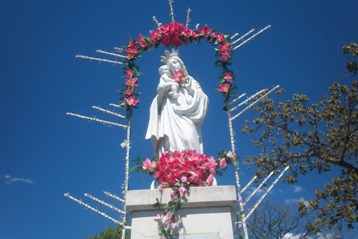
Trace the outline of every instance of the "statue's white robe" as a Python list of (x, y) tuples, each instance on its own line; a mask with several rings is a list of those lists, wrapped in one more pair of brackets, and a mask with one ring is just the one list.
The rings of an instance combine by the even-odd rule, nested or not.
[(201, 126), (206, 114), (208, 105), (208, 98), (201, 88), (198, 82), (192, 78), (188, 87), (179, 87), (178, 93), (181, 95), (177, 98), (173, 98), (169, 96), (164, 82), (160, 82), (157, 89), (158, 94), (154, 99), (150, 108), (150, 117), (146, 135), (146, 139), (152, 139), (154, 152), (158, 157), (163, 151), (186, 150), (195, 150), (199, 153), (203, 153), (203, 146), (201, 134)]

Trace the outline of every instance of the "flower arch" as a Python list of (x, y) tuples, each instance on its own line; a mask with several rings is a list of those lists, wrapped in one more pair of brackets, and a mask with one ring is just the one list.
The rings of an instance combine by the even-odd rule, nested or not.
[[(229, 68), (232, 63), (232, 47), (231, 38), (223, 33), (214, 30), (206, 25), (201, 28), (193, 30), (173, 20), (170, 24), (158, 25), (157, 29), (151, 30), (149, 36), (143, 36), (141, 33), (136, 40), (130, 40), (127, 44), (124, 50), (126, 56), (123, 62), (123, 66), (125, 81), (122, 85), (120, 100), (120, 105), (126, 109), (127, 113), (127, 120), (130, 121), (133, 109), (137, 107), (139, 102), (139, 93), (135, 90), (139, 84), (139, 79), (140, 75), (136, 62), (144, 52), (160, 46), (175, 48), (197, 42), (206, 41), (214, 46), (217, 59), (214, 64), (221, 68), (217, 91), (223, 95), (224, 99), (225, 108), (229, 114), (229, 102), (231, 97), (235, 95), (234, 91), (237, 87), (235, 81), (236, 79), (233, 70)], [(164, 213), (160, 217), (155, 219), (158, 223), (158, 233), (165, 238), (173, 238), (174, 233), (173, 229), (178, 225), (179, 220), (177, 212), (183, 202), (183, 199), (189, 191), (191, 186), (213, 185), (214, 176), (220, 169), (224, 170), (227, 164), (235, 164), (236, 159), (234, 153), (224, 151), (220, 152), (218, 160), (196, 152), (192, 150), (180, 150), (172, 152), (164, 152), (159, 158), (152, 161), (148, 158), (138, 165), (137, 169), (146, 173), (152, 174), (159, 183), (159, 188), (166, 187), (171, 187), (171, 201), (164, 206)], [(173, 79), (179, 83), (185, 73), (181, 71), (176, 73)], [(187, 175), (190, 171), (192, 175)]]
[(184, 45), (188, 45), (195, 42), (199, 43), (201, 41), (205, 40), (215, 47), (216, 57), (219, 57), (214, 64), (222, 69), (219, 78), (217, 91), (223, 95), (225, 104), (228, 103), (231, 96), (236, 95), (234, 91), (237, 87), (234, 72), (229, 67), (232, 63), (232, 45), (230, 37), (224, 33), (218, 32), (206, 25), (201, 28), (193, 30), (177, 22), (173, 21), (174, 22), (160, 26), (156, 29), (150, 31), (150, 36), (143, 36), (141, 33), (136, 40), (130, 40), (125, 48), (126, 58), (123, 65), (125, 80), (121, 90), (120, 104), (126, 108), (129, 116), (131, 115), (133, 108), (138, 107), (139, 99), (139, 93), (135, 90), (139, 83), (140, 74), (136, 65), (136, 62), (140, 57), (143, 52), (156, 48), (161, 45), (165, 47), (170, 47), (177, 48)]

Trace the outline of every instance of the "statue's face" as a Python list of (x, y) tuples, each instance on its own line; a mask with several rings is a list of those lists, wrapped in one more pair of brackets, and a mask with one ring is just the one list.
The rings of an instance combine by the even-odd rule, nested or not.
[(160, 68), (160, 73), (163, 74), (167, 74), (165, 75), (170, 74), (169, 67), (165, 66), (164, 66)]
[(181, 65), (179, 61), (177, 59), (173, 58), (172, 58), (170, 59), (169, 60), (169, 65), (170, 71), (174, 74), (176, 71), (181, 69)]

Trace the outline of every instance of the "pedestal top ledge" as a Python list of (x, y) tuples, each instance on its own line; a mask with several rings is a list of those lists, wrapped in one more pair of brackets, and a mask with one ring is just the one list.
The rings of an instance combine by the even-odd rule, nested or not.
[[(236, 199), (236, 192), (234, 186), (209, 186), (205, 187), (190, 187), (190, 194), (185, 198), (187, 199), (186, 203), (182, 204), (182, 208), (199, 207), (204, 207), (229, 206), (235, 209)], [(147, 190), (132, 190), (127, 192), (126, 199), (126, 207), (129, 212), (133, 211), (144, 210), (153, 210), (153, 206), (157, 198), (163, 204), (167, 203), (170, 199), (170, 189), (165, 189), (161, 192), (157, 189), (151, 189)]]

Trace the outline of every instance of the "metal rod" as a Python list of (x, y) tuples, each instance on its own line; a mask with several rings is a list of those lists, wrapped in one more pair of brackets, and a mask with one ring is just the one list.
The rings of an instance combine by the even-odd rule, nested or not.
[(103, 192), (105, 195), (110, 197), (116, 200), (117, 200), (122, 203), (125, 203), (125, 201), (117, 196), (110, 193), (106, 191), (103, 191)]
[[(235, 135), (233, 128), (231, 117), (230, 106), (231, 105), (227, 104), (227, 110), (229, 129), (231, 146), (231, 150), (234, 155), (236, 155), (236, 150), (235, 139), (234, 135)], [(239, 192), (241, 191), (240, 186), (239, 174), (238, 172), (239, 168), (239, 164), (237, 159), (235, 157), (234, 163), (235, 171), (236, 185), (238, 189), (238, 193)]]
[(122, 234), (121, 239), (125, 239), (125, 236), (126, 230), (123, 226), (122, 230)]
[[(232, 123), (231, 116), (230, 104), (229, 103), (226, 105), (227, 109), (228, 121), (229, 126), (230, 138), (232, 151), (236, 156), (236, 147), (235, 143), (234, 132)], [(238, 191), (238, 197), (241, 197), (241, 187), (240, 183), (239, 166), (240, 166), (238, 161), (236, 157), (235, 156), (234, 166), (237, 191)], [(244, 216), (244, 205), (240, 200), (239, 205), (240, 214), (243, 216)], [(243, 229), (245, 234), (247, 234), (247, 230), (245, 222), (243, 222)]]
[(126, 51), (122, 48), (118, 47), (114, 47), (115, 50), (121, 52), (125, 53)]
[(68, 112), (67, 115), (79, 118), (88, 120), (101, 123), (104, 124), (112, 126), (122, 127), (123, 128), (127, 128), (127, 126), (125, 125), (120, 124), (108, 121), (102, 120), (97, 118), (85, 116)]
[(232, 116), (232, 120), (234, 120), (250, 108), (252, 107), (261, 100), (269, 94), (273, 92), (273, 91), (279, 87), (279, 85), (278, 85), (272, 89), (258, 99), (252, 103), (236, 115), (233, 118)]
[(258, 35), (262, 33), (264, 31), (271, 27), (271, 25), (269, 25), (267, 26), (256, 33), (257, 34), (252, 35), (252, 36), (241, 43), (233, 48), (232, 50), (234, 51), (246, 43), (254, 38)]
[(101, 50), (96, 50), (97, 53), (100, 53), (113, 56), (117, 57), (124, 58), (126, 59), (127, 57), (123, 55), (121, 55), (114, 53)]
[(230, 37), (230, 40), (232, 40), (240, 34), (236, 33), (234, 34)]
[[(229, 109), (227, 109), (228, 121), (229, 126), (230, 138), (232, 151), (236, 156), (236, 148), (234, 134), (235, 134), (233, 128), (231, 117), (231, 113)], [(236, 157), (235, 158), (233, 165), (234, 163), (234, 168), (236, 183), (236, 185), (238, 193), (238, 197), (241, 198), (241, 188), (239, 171), (240, 165)], [(244, 206), (241, 201), (240, 203), (239, 201), (239, 206), (240, 214), (243, 215), (244, 215)], [(246, 233), (247, 233), (246, 225), (245, 224), (243, 228), (245, 234)], [(228, 103), (226, 107), (230, 107)]]
[(247, 227), (245, 218), (243, 218), (242, 223), (243, 223), (243, 227), (245, 239), (249, 239)]
[(262, 201), (272, 189), (277, 183), (289, 168), (289, 166), (287, 166), (280, 174), (276, 179), (266, 191), (261, 197), (250, 211), (245, 217), (245, 220), (247, 220), (256, 209)]
[(83, 195), (91, 199), (96, 202), (101, 204), (109, 208), (122, 214), (123, 214), (127, 213), (123, 211), (114, 206), (103, 201), (87, 193), (86, 193)]
[(174, 18), (174, 14), (173, 5), (172, 7), (173, 0), (169, 0), (170, 11), (170, 15), (173, 23), (174, 22), (175, 22)]
[(157, 20), (155, 16), (152, 17), (154, 18), (152, 18), (154, 22), (155, 22), (158, 28), (161, 27), (162, 24)]
[(92, 106), (92, 108), (108, 114), (112, 115), (125, 119), (126, 117), (120, 114), (104, 109), (97, 106)]
[(125, 110), (125, 108), (120, 105), (115, 104), (113, 103), (108, 104), (111, 106)]
[(241, 106), (245, 104), (252, 99), (258, 95), (265, 91), (267, 91), (267, 89), (263, 89), (265, 90), (262, 90), (256, 93), (245, 100), (236, 106), (231, 109), (231, 111), (233, 111), (240, 107)]
[(81, 55), (76, 55), (77, 58), (80, 58), (89, 60), (93, 60), (101, 62), (105, 62), (107, 63), (116, 64), (123, 65), (124, 63), (116, 61), (106, 59), (102, 58), (98, 58), (92, 57)]
[[(130, 147), (131, 133), (131, 121), (130, 116), (127, 122), (127, 139), (126, 137), (127, 142), (126, 146), (125, 171), (124, 190), (123, 192), (124, 196), (124, 201), (123, 210), (126, 211), (126, 199), (127, 193), (129, 186), (129, 169), (130, 155), (130, 151), (131, 145)], [(122, 222), (125, 226), (126, 222), (126, 215), (124, 215)]]
[(248, 184), (241, 190), (241, 194), (245, 192), (248, 187), (257, 179), (257, 176), (254, 176)]
[(100, 211), (99, 210), (94, 208), (87, 204), (82, 202), (82, 201), (77, 199), (73, 197), (68, 193), (65, 193), (64, 196), (74, 201), (88, 209), (93, 211), (109, 220), (119, 225), (124, 226), (124, 224), (117, 220)]
[(189, 27), (190, 17), (191, 10), (189, 7), (187, 11), (186, 25), (187, 29)]
[[(231, 100), (230, 104), (236, 103), (235, 102), (247, 94), (245, 93), (242, 94), (236, 98), (232, 101)], [(231, 110), (232, 112), (232, 109)]]
[(233, 45), (236, 44), (236, 43), (244, 38), (250, 34), (254, 31), (256, 30), (254, 29), (252, 29), (250, 30), (242, 36), (234, 41), (235, 42), (230, 43)]
[(249, 201), (257, 192), (257, 191), (261, 189), (262, 187), (268, 180), (273, 174), (274, 172), (272, 171), (263, 181), (251, 194), (247, 197), (244, 203), (245, 206)]

